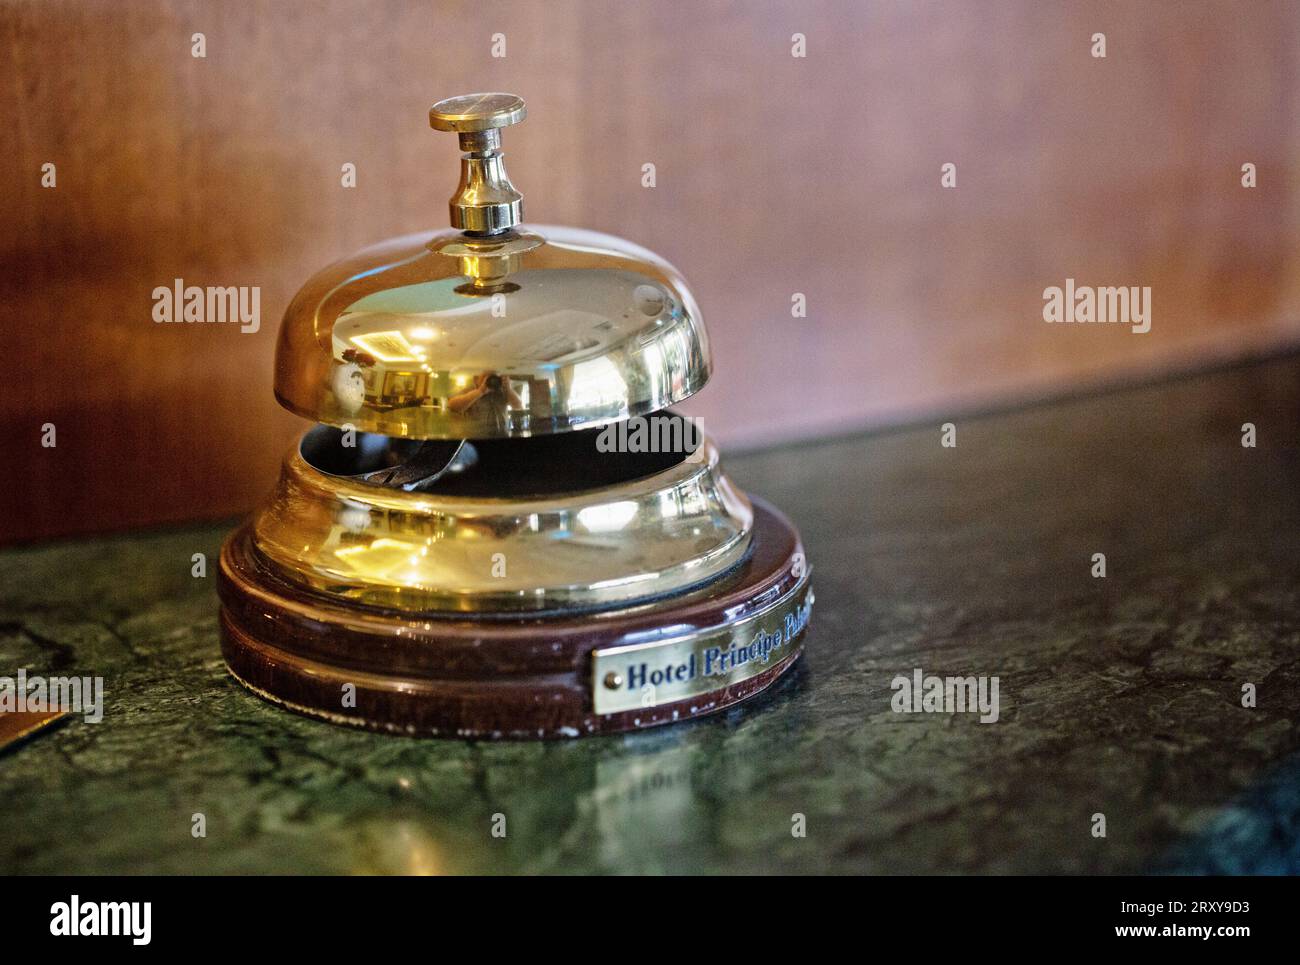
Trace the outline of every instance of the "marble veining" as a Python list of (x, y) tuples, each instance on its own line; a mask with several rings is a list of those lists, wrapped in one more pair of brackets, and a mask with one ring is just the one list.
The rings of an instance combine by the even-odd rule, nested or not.
[[(0, 871), (57, 873), (678, 872), (991, 872), (1300, 871), (1300, 737), (1294, 724), (1300, 681), (1300, 356), (979, 417), (954, 414), (911, 428), (734, 456), (726, 461), (739, 484), (779, 504), (803, 530), (818, 600), (801, 667), (766, 696), (718, 717), (634, 735), (553, 743), (471, 743), (386, 737), (306, 720), (259, 701), (231, 681), (219, 654), (213, 570), (225, 525), (9, 549), (0, 554), (0, 672), (85, 673), (105, 676), (105, 721), (72, 720), (0, 755)], [(1002, 713), (989, 725), (968, 714), (895, 714), (891, 680), (913, 673), (998, 675)], [(958, 447), (940, 447), (940, 422), (956, 422)], [(1258, 446), (1242, 448), (1241, 423), (1256, 423)], [(208, 577), (190, 576), (194, 552), (207, 553)], [(1106, 553), (1107, 577), (1090, 575), (1092, 553)], [(1241, 686), (1256, 684), (1257, 707), (1242, 707)], [(193, 814), (205, 815), (206, 838), (191, 835)], [(1106, 815), (1106, 838), (1092, 836), (1095, 812)], [(793, 836), (794, 815), (804, 815), (807, 836)]]

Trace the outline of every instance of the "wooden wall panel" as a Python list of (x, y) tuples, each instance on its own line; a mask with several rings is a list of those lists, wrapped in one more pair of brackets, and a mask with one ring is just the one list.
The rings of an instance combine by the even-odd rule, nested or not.
[[(0, 306), (9, 366), (0, 402), (1, 480), (11, 498), (0, 541), (240, 513), (264, 493), (298, 423), (271, 399), (271, 358), (279, 315), (298, 283), (326, 262), (388, 235), (441, 226), (457, 169), (455, 144), (427, 129), (428, 104), (454, 92), (507, 88), (528, 98), (531, 118), (509, 135), (509, 165), (533, 221), (582, 224), (627, 236), (664, 254), (688, 274), (706, 314), (717, 356), (716, 379), (689, 408), (728, 443), (747, 444), (913, 418), (1295, 342), (1300, 336), (1297, 138), (1300, 5), (1286, 2), (973, 2), (657, 3), (199, 2), (48, 0), (0, 5), (6, 82), (0, 89), (7, 149), (0, 153)], [(1065, 280), (1153, 287), (1152, 332), (1043, 324), (1042, 289)], [(195, 285), (261, 285), (263, 330), (153, 324), (150, 292), (178, 276)], [(958, 164), (958, 188), (940, 188), (940, 164)], [(791, 293), (807, 294), (808, 318), (790, 318)], [(1259, 187), (1240, 187), (1242, 162), (1258, 165)], [(1107, 59), (1090, 57), (1090, 36), (1107, 33)], [(340, 165), (358, 165), (358, 187), (340, 187)], [(40, 447), (40, 425), (57, 424), (57, 448)], [(641, 164), (657, 164), (657, 188), (640, 187)], [(40, 187), (42, 163), (57, 164), (57, 188)], [(792, 33), (807, 35), (808, 57), (790, 57)], [(207, 58), (191, 57), (191, 34), (206, 34)], [(506, 58), (491, 57), (492, 34), (506, 34)]]

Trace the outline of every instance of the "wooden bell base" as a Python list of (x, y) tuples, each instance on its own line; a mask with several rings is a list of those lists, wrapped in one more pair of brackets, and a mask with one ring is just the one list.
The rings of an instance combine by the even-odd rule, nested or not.
[[(756, 499), (752, 552), (742, 563), (713, 583), (681, 594), (625, 608), (547, 616), (412, 614), (336, 602), (288, 583), (257, 556), (246, 525), (228, 538), (221, 552), (219, 587), (223, 655), (233, 675), (253, 692), (286, 708), (330, 721), (402, 734), (476, 738), (559, 738), (639, 729), (714, 713), (763, 691), (789, 669), (798, 657), (812, 597), (799, 536), (788, 520)], [(641, 644), (663, 627), (699, 640), (778, 638), (783, 624), (787, 635), (762, 663), (713, 678), (720, 686), (675, 700), (675, 684), (666, 684), (649, 706), (597, 713), (592, 651)], [(346, 685), (355, 688), (355, 700), (345, 700)], [(610, 672), (606, 686), (622, 680)]]

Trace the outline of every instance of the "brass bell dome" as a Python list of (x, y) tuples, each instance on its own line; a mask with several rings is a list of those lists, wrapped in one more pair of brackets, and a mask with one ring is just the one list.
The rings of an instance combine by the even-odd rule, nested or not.
[(276, 352), (275, 394), (284, 407), (315, 422), (406, 439), (519, 438), (591, 427), (664, 409), (695, 394), (709, 378), (708, 340), (694, 299), (676, 269), (649, 251), (613, 236), (569, 228), (521, 226), (522, 199), (506, 176), (500, 150), (500, 127), (523, 120), (523, 102), (513, 95), (491, 94), (442, 101), (430, 112), (434, 128), (459, 132), (463, 151), (461, 185), (450, 204), (452, 229), (395, 239), (363, 250), (315, 274), (290, 302), (281, 327)]

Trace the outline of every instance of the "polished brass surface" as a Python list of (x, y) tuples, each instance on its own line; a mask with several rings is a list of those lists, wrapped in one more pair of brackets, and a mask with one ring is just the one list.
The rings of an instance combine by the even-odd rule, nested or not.
[(492, 234), (517, 226), (523, 219), (522, 195), (515, 189), (506, 172), (500, 148), (500, 129), (522, 121), (526, 115), (525, 103), (516, 94), (486, 93), (459, 96), (438, 102), (430, 111), (430, 124), (436, 130), (458, 133), (461, 149), (467, 153), (462, 159), (460, 184), (449, 203), (450, 224), (454, 227), (468, 232)]
[(650, 252), (619, 238), (570, 228), (539, 226), (482, 238), (448, 230), (396, 239), (364, 250), (319, 272), (294, 296), (281, 326), (276, 355), (275, 396), (289, 409), (314, 421), (398, 437), (447, 439), (523, 437), (585, 428), (661, 410), (690, 397), (706, 383), (710, 370), (708, 343), (697, 304), (676, 269)]
[(523, 229), (481, 236), (465, 234), (449, 237), (440, 235), (430, 242), (429, 249), (441, 254), (458, 258), (460, 271), (467, 279), (467, 283), (456, 288), (459, 293), (467, 295), (486, 295), (517, 291), (519, 286), (509, 280), (509, 276), (521, 268), (521, 254), (546, 243), (541, 236)]
[[(812, 601), (797, 531), (768, 508), (756, 508), (722, 471), (716, 446), (691, 420), (667, 409), (699, 391), (710, 375), (709, 347), (698, 308), (678, 272), (660, 258), (619, 238), (569, 228), (521, 226), (522, 200), (504, 171), (500, 130), (524, 118), (523, 101), (492, 93), (440, 101), (429, 113), (433, 128), (457, 133), (465, 154), (448, 230), (403, 237), (366, 249), (312, 276), (287, 308), (277, 342), (275, 392), (282, 405), (318, 423), (288, 456), (271, 500), (222, 547), (223, 653), (236, 676), (264, 697), (333, 720), (404, 733), (547, 737), (632, 729), (711, 712), (759, 693), (793, 664)], [(347, 683), (357, 688), (357, 714), (338, 713), (337, 694)]]
[(507, 94), (474, 94), (440, 101), (429, 112), (434, 129), (458, 133), (465, 151), (460, 187), (451, 201), (452, 230), (400, 238), (369, 248), (320, 272), (299, 291), (286, 312), (276, 351), (276, 396), (286, 407), (314, 421), (397, 437), (435, 439), (526, 437), (579, 429), (655, 412), (689, 397), (707, 382), (710, 367), (707, 341), (696, 304), (676, 270), (647, 250), (610, 236), (558, 227), (522, 228), (522, 198), (507, 179), (500, 153), (500, 129), (524, 119), (523, 99)]
[(510, 181), (506, 172), (502, 155), (495, 152), (486, 154), (466, 154), (461, 161), (461, 178), (456, 192), (449, 202), (450, 223), (454, 227), (468, 232), (495, 233), (519, 225), (523, 218), (523, 198)]
[(522, 121), (526, 116), (526, 105), (521, 97), (507, 93), (477, 93), (466, 95), (461, 95), (439, 101), (430, 110), (430, 124), (435, 130), (460, 133), (476, 133), (502, 128)]
[(273, 497), (253, 519), (253, 540), (256, 551), (288, 581), (332, 598), (411, 611), (465, 613), (529, 612), (608, 606), (673, 593), (720, 576), (744, 557), (751, 538), (753, 515), (748, 498), (725, 477), (713, 443), (706, 438), (696, 453), (662, 472), (615, 485), (535, 498), (472, 498), (403, 491), (324, 473), (309, 465), (297, 447), (288, 457)]

